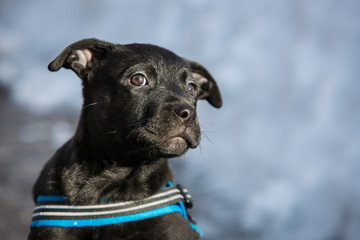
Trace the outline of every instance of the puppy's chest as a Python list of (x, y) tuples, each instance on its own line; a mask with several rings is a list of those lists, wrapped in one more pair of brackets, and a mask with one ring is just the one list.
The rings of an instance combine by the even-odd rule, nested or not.
[(129, 168), (114, 168), (105, 170), (95, 175), (90, 175), (88, 171), (84, 170), (81, 166), (75, 165), (70, 169), (64, 170), (61, 178), (65, 197), (66, 196), (72, 203), (88, 204), (95, 203), (103, 199), (108, 199), (125, 200), (123, 201), (145, 198), (149, 193), (148, 188), (146, 183), (139, 183), (138, 177), (134, 177), (136, 174), (136, 170)]

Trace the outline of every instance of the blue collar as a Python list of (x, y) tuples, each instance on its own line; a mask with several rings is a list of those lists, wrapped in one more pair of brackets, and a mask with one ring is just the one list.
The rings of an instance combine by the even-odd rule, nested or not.
[(156, 194), (141, 200), (122, 202), (108, 202), (103, 199), (99, 205), (70, 205), (69, 200), (58, 195), (39, 195), (36, 201), (37, 205), (32, 216), (31, 228), (45, 227), (94, 227), (121, 223), (137, 221), (152, 218), (171, 213), (178, 212), (186, 219), (188, 220), (192, 228), (198, 232), (202, 236), (202, 232), (193, 222), (187, 212), (187, 208), (192, 208), (192, 201), (191, 196), (186, 189), (179, 185), (174, 187), (172, 183), (168, 182), (167, 186), (163, 188)]

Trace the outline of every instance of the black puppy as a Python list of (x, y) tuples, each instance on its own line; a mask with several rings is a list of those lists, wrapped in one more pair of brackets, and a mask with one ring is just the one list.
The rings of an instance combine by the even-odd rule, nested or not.
[[(220, 93), (215, 80), (204, 67), (197, 63), (186, 60), (165, 49), (153, 45), (141, 44), (117, 45), (94, 39), (85, 39), (77, 42), (67, 47), (49, 66), (49, 71), (56, 71), (63, 67), (71, 69), (82, 79), (84, 103), (77, 129), (73, 137), (58, 150), (43, 169), (34, 187), (34, 199), (39, 205), (35, 209), (29, 239), (154, 239), (195, 239), (199, 237), (186, 213), (180, 214), (181, 210), (158, 213), (174, 206), (183, 206), (189, 196), (184, 189), (172, 187), (166, 193), (164, 188), (173, 177), (166, 158), (183, 155), (188, 149), (197, 147), (200, 141), (201, 133), (195, 108), (197, 99), (205, 99), (212, 105), (218, 108), (222, 105)], [(180, 193), (184, 200), (171, 206), (160, 206), (160, 210), (146, 209), (155, 201), (163, 203), (175, 199)], [(119, 213), (130, 211), (125, 220), (121, 216), (109, 217), (113, 212)], [(145, 207), (145, 214), (135, 212)], [(136, 218), (139, 214), (146, 217)], [(169, 196), (170, 192), (178, 195)], [(75, 221), (73, 216), (79, 216)]]

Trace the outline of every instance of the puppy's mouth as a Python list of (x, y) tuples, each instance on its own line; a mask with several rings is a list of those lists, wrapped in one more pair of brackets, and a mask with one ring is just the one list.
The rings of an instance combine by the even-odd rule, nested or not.
[(142, 145), (142, 151), (147, 155), (151, 154), (151, 156), (164, 157), (175, 157), (179, 156), (183, 154), (190, 148), (196, 148), (200, 141), (200, 129), (196, 128), (186, 128), (181, 131), (177, 131), (162, 136), (145, 130), (143, 130), (141, 134), (142, 138), (136, 138), (137, 143)]

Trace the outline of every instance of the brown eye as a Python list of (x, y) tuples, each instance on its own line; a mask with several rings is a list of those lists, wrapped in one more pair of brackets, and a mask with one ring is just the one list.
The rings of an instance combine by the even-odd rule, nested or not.
[(143, 86), (147, 84), (147, 80), (145, 76), (141, 74), (137, 74), (133, 75), (130, 79), (130, 83), (135, 86)]
[(197, 95), (197, 88), (198, 88), (196, 84), (193, 82), (189, 82), (186, 86), (186, 91), (187, 91), (189, 95), (196, 97)]

